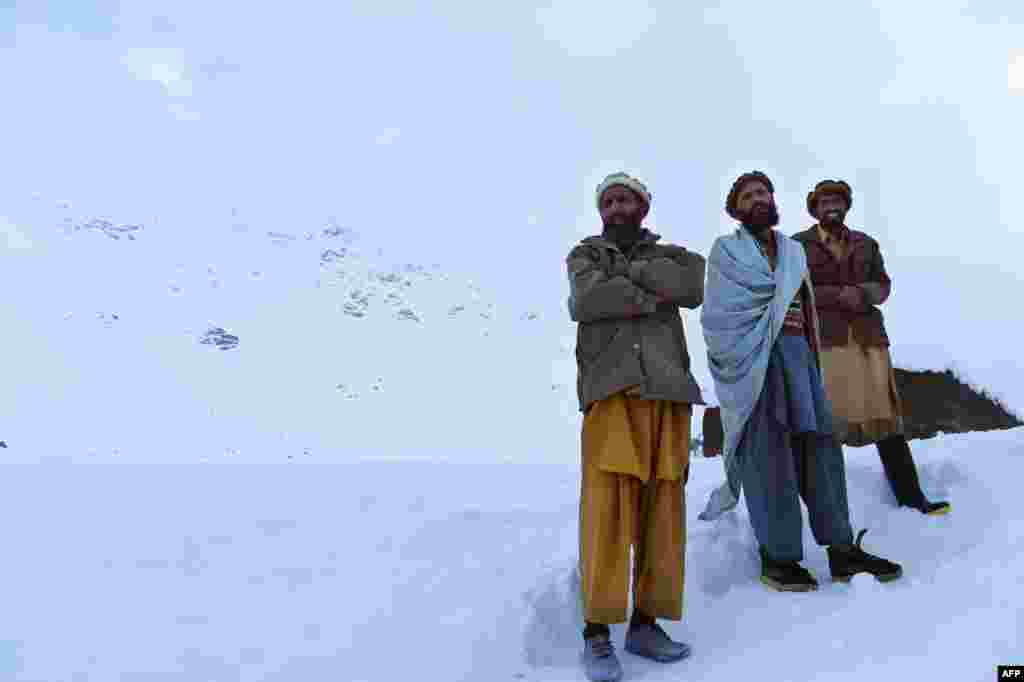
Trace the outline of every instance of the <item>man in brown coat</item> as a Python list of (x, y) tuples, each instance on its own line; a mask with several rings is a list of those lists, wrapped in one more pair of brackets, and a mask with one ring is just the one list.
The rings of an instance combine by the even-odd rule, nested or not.
[(885, 472), (899, 505), (914, 508), (926, 514), (941, 514), (950, 510), (948, 502), (929, 502), (921, 489), (917, 472), (903, 429), (903, 414), (888, 347), (890, 343), (879, 307), (890, 297), (892, 281), (886, 271), (878, 243), (868, 235), (845, 226), (845, 217), (852, 204), (852, 189), (845, 181), (824, 179), (807, 196), (807, 209), (818, 223), (792, 237), (804, 245), (814, 290), (822, 344), (821, 361), (826, 392), (832, 405), (839, 440), (850, 447), (876, 443)]
[(624, 647), (631, 653), (664, 662), (680, 660), (690, 654), (688, 645), (671, 640), (655, 619), (681, 620), (685, 539), (685, 513), (683, 489), (688, 475), (691, 405), (703, 403), (699, 387), (693, 379), (679, 307), (694, 309), (702, 304), (705, 258), (678, 246), (659, 243), (660, 237), (641, 226), (650, 208), (651, 195), (643, 183), (621, 172), (608, 176), (596, 189), (596, 200), (603, 224), (602, 234), (585, 239), (572, 249), (566, 260), (570, 287), (569, 313), (577, 324), (578, 395), (583, 416), (579, 567), (584, 621), (582, 661), (589, 680), (609, 682), (620, 679), (623, 672), (612, 647), (608, 624), (626, 622), (632, 564), (634, 607)]

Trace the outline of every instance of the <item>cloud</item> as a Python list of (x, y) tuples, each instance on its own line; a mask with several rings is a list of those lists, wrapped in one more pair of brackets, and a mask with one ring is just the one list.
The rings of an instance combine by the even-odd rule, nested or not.
[(168, 95), (172, 97), (190, 97), (193, 93), (192, 81), (187, 77), (185, 50), (178, 48), (146, 47), (146, 48), (129, 48), (124, 55), (122, 62), (137, 79), (154, 81), (162, 85)]
[(198, 121), (201, 117), (196, 105), (194, 84), (189, 74), (189, 69), (185, 49), (170, 47), (127, 48), (122, 57), (121, 62), (136, 79), (158, 83), (169, 99), (167, 109), (178, 121)]
[(1011, 93), (1016, 94), (1024, 94), (1024, 49), (1019, 50), (1015, 50), (1010, 53), (1008, 69), (1008, 86)]

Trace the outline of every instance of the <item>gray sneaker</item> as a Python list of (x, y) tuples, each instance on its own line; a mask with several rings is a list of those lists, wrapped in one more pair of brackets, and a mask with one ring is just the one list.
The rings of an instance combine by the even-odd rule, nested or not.
[(651, 625), (631, 625), (627, 632), (625, 644), (625, 649), (632, 654), (665, 663), (678, 661), (689, 656), (692, 649), (685, 643), (673, 641), (658, 624)]
[(613, 645), (608, 635), (599, 634), (585, 640), (584, 648), (581, 657), (586, 676), (592, 682), (619, 682), (623, 676), (623, 670), (615, 654)]

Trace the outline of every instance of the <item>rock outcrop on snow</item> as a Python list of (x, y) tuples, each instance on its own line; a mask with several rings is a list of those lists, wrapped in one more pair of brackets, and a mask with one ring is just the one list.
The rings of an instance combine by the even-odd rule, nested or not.
[(73, 226), (72, 231), (92, 230), (100, 232), (112, 239), (119, 240), (124, 237), (131, 241), (136, 239), (135, 233), (143, 229), (143, 225), (116, 225), (108, 220), (100, 219), (93, 219), (86, 222)]
[(1024, 425), (1018, 417), (1007, 410), (998, 399), (992, 397), (983, 389), (979, 390), (962, 381), (952, 370), (938, 371), (915, 371), (895, 368), (896, 381), (903, 401), (905, 416), (905, 429), (909, 439), (927, 439), (942, 433), (962, 433), (1008, 429)]
[(219, 327), (211, 327), (200, 338), (199, 343), (201, 344), (214, 346), (220, 350), (230, 350), (236, 348), (239, 342), (239, 338)]
[[(909, 440), (930, 439), (941, 433), (964, 433), (1010, 429), (1024, 425), (1022, 421), (983, 389), (977, 389), (962, 381), (953, 370), (937, 371), (924, 371), (895, 368), (896, 383), (903, 402), (905, 432)], [(718, 408), (708, 408), (704, 413), (702, 438), (706, 455), (712, 456), (720, 453), (722, 445), (722, 426)]]

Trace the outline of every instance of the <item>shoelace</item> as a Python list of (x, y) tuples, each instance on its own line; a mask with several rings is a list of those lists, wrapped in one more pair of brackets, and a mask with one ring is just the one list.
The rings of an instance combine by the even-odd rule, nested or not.
[(856, 538), (855, 545), (856, 549), (861, 549), (861, 543), (864, 536), (867, 533), (868, 529), (864, 529), (860, 530)]
[(663, 636), (668, 639), (672, 639), (668, 635), (668, 633), (658, 624), (656, 623), (652, 625), (652, 626), (655, 631)]
[(638, 627), (647, 627), (651, 628), (654, 632), (659, 634), (667, 640), (671, 641), (671, 638), (665, 630), (657, 623), (653, 623), (649, 624), (644, 624)]
[(868, 529), (863, 529), (859, 531), (854, 544), (850, 547), (849, 554), (852, 557), (862, 560), (882, 561), (882, 559), (863, 550), (861, 546), (862, 540)]

